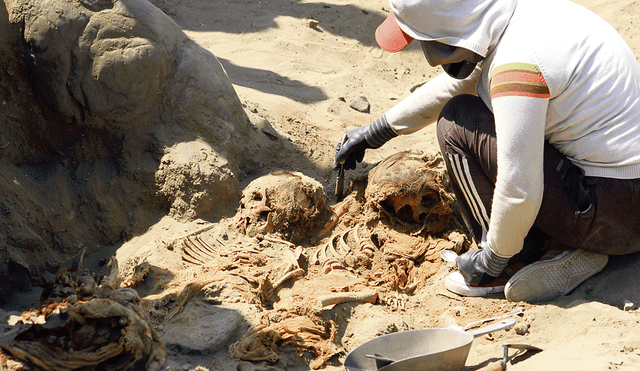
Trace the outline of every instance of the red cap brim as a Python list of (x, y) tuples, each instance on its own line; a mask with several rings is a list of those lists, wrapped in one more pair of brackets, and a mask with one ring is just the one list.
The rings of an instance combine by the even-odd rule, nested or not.
[(379, 46), (384, 50), (391, 53), (397, 52), (405, 48), (414, 39), (403, 31), (402, 31), (396, 21), (394, 13), (391, 13), (376, 30), (375, 34), (375, 38)]

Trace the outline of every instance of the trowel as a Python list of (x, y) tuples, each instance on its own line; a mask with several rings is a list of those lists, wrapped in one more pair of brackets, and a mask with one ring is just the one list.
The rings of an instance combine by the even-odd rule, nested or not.
[[(344, 161), (339, 163), (337, 179), (336, 180), (335, 192), (337, 203), (341, 201), (343, 196), (344, 180), (345, 175), (344, 166)], [(341, 140), (339, 144), (336, 149), (336, 154), (339, 152), (342, 146), (348, 139), (346, 133)]]

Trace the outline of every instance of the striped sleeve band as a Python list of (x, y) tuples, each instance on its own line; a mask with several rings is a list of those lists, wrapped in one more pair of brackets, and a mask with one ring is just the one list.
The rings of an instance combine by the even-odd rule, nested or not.
[(493, 70), (491, 74), (490, 82), (491, 97), (492, 99), (505, 96), (518, 96), (538, 98), (550, 98), (550, 93), (546, 81), (537, 65), (525, 63), (509, 63), (498, 67)]

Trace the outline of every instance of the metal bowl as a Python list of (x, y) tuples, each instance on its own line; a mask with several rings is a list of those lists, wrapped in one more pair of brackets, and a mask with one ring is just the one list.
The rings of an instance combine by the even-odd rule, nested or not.
[(458, 371), (463, 369), (474, 338), (486, 334), (511, 327), (517, 321), (513, 318), (508, 318), (477, 330), (466, 331), (458, 327), (411, 330), (384, 335), (373, 339), (360, 345), (348, 354), (344, 364), (345, 368), (350, 371), (446, 371)]

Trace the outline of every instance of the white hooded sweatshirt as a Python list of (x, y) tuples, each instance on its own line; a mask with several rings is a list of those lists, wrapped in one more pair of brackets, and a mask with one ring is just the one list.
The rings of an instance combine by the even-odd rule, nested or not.
[(543, 186), (543, 148), (545, 139), (584, 171), (587, 176), (626, 179), (640, 178), (640, 67), (633, 54), (621, 37), (608, 23), (585, 8), (566, 0), (391, 0), (392, 8), (403, 31), (418, 40), (435, 40), (451, 45), (464, 47), (486, 57), (470, 77), (464, 80), (456, 80), (443, 74), (430, 81), (385, 114), (390, 125), (399, 134), (411, 133), (435, 121), (445, 103), (453, 96), (465, 93), (476, 93), (494, 113), (498, 154), (498, 173), (487, 230), (487, 242), (493, 251), (503, 257), (513, 256), (521, 250), (524, 239), (535, 220), (542, 200)]

